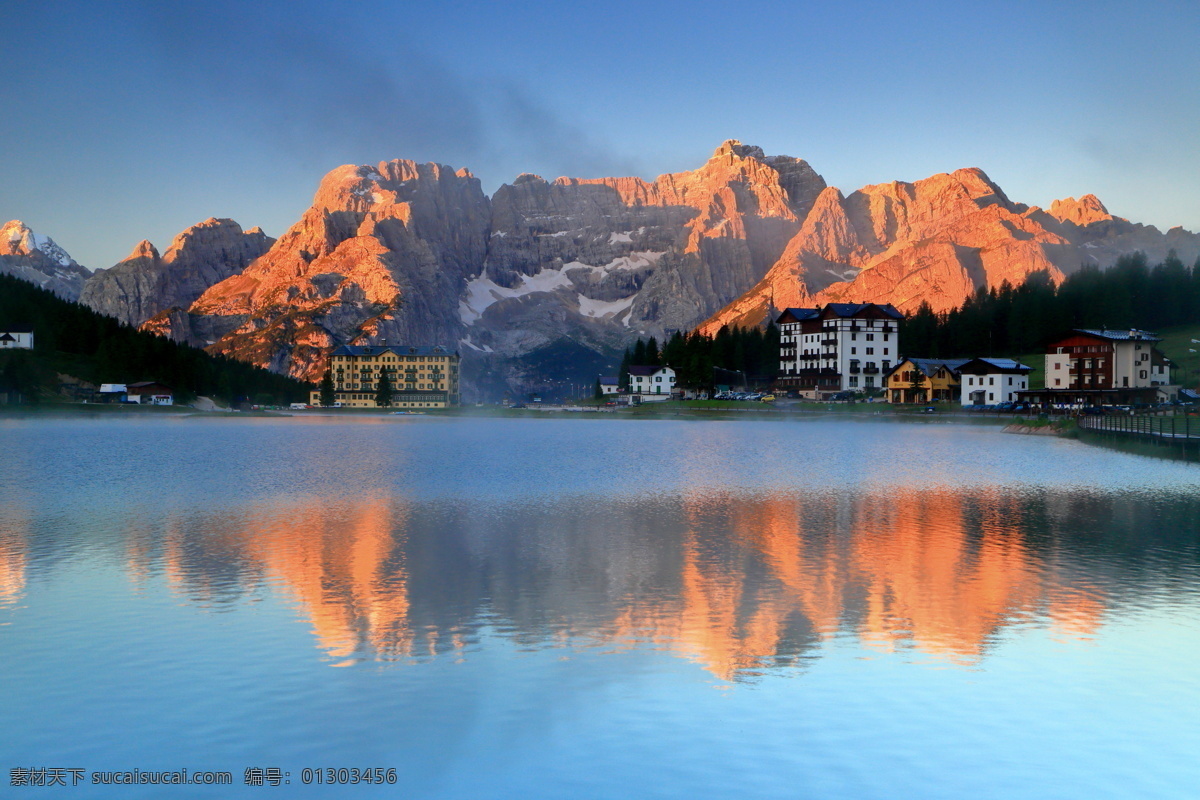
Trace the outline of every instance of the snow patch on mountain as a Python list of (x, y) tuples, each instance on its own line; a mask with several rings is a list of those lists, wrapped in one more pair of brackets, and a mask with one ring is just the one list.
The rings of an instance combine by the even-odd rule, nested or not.
[(586, 297), (578, 293), (577, 300), (581, 314), (588, 317), (601, 319), (614, 317), (630, 308), (637, 295), (634, 295), (617, 301), (601, 301)]
[(563, 272), (575, 270), (585, 269), (597, 274), (602, 274), (617, 271), (631, 271), (654, 266), (666, 253), (666, 251), (635, 251), (626, 256), (621, 256), (616, 258), (604, 265), (596, 266), (577, 261), (569, 262), (563, 265)]
[(552, 292), (558, 289), (572, 286), (571, 280), (565, 275), (566, 267), (560, 270), (546, 269), (534, 275), (521, 275), (521, 284), (511, 288), (501, 286), (483, 274), (471, 280), (467, 285), (465, 299), (461, 300), (459, 306), (459, 317), (465, 325), (471, 325), (481, 317), (488, 307), (500, 300), (519, 297), (540, 292)]

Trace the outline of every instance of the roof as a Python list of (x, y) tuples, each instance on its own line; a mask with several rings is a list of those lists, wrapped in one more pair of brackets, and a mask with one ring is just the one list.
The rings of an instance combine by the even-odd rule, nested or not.
[(900, 372), (900, 368), (908, 363), (917, 368), (918, 372), (928, 378), (932, 378), (939, 368), (945, 367), (954, 374), (958, 374), (959, 368), (971, 359), (913, 359), (901, 359), (891, 368), (882, 373), (888, 377), (896, 372)]
[(1162, 340), (1150, 332), (1138, 329), (1118, 330), (1103, 329), (1099, 330), (1089, 329), (1076, 329), (1074, 332), (1114, 341), (1146, 341), (1157, 342)]
[(819, 314), (819, 310), (814, 308), (789, 308), (784, 310), (777, 320), (777, 323), (791, 322), (818, 318)]
[(910, 362), (922, 373), (927, 376), (931, 377), (944, 366), (952, 372), (957, 372), (960, 367), (969, 361), (969, 359), (941, 359), (919, 358), (912, 357), (904, 359), (896, 366), (897, 370), (903, 363)]
[(5, 332), (5, 333), (0, 334), (0, 341), (15, 341), (14, 337), (12, 337), (9, 333)]
[(619, 382), (618, 377), (608, 376), (600, 376), (599, 381), (601, 385), (617, 385)]
[(640, 365), (636, 366), (630, 366), (628, 369), (630, 375), (637, 375), (646, 376), (653, 375), (658, 372), (665, 369), (671, 369), (667, 366), (645, 365)]
[(1027, 373), (1032, 372), (1033, 368), (1012, 359), (1000, 358), (987, 358), (979, 357), (965, 362), (959, 367), (959, 371), (972, 374), (985, 374), (994, 372), (1005, 373)]
[(786, 308), (775, 322), (783, 323), (822, 318), (827, 318), (832, 316), (844, 318), (857, 317), (888, 317), (899, 320), (905, 316), (891, 304), (861, 303), (831, 303), (819, 308)]
[(132, 390), (139, 389), (143, 389), (155, 387), (164, 389), (171, 391), (170, 387), (167, 386), (156, 381), (141, 381), (127, 384), (127, 391), (133, 393)]
[(389, 352), (398, 355), (434, 356), (451, 355), (458, 356), (457, 352), (449, 350), (439, 345), (430, 346), (394, 345), (384, 345), (342, 345), (337, 347), (331, 352), (331, 356), (374, 356)]
[(829, 303), (821, 309), (822, 314), (827, 317), (831, 315), (844, 318), (868, 315), (873, 311), (896, 320), (903, 319), (903, 314), (890, 304), (860, 303)]
[(1200, 393), (1195, 390), (1185, 388), (1179, 390), (1179, 396), (1182, 398), (1193, 401), (1200, 400)]

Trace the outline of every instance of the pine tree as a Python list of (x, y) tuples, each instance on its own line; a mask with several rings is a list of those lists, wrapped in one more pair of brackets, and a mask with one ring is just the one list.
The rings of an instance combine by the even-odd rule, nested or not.
[(647, 360), (646, 344), (639, 338), (636, 342), (633, 348), (631, 366), (642, 366), (648, 364)]
[(656, 338), (651, 336), (646, 346), (646, 365), (650, 365), (657, 366), (661, 365), (659, 349)]
[(618, 373), (618, 386), (620, 391), (627, 392), (629, 388), (629, 369), (631, 365), (631, 354), (628, 347), (624, 352)]
[(603, 391), (600, 379), (601, 378), (597, 377), (594, 386), (594, 399), (601, 400), (604, 396)]
[(376, 387), (375, 402), (378, 407), (390, 407), (393, 401), (393, 391), (388, 369), (381, 369)]
[(320, 385), (320, 405), (326, 407), (332, 407), (336, 401), (332, 371), (327, 369), (322, 378)]

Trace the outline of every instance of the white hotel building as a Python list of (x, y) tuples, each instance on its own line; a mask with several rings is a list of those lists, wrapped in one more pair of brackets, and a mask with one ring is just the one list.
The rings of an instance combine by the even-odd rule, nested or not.
[(797, 391), (809, 397), (818, 397), (821, 393), (878, 389), (884, 386), (883, 376), (899, 358), (898, 322), (904, 317), (893, 305), (836, 303), (817, 308), (787, 308), (776, 321), (780, 331), (780, 369), (777, 383), (780, 387)]

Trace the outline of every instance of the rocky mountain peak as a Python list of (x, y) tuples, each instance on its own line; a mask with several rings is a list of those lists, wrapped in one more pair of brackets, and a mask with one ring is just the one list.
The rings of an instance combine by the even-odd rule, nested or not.
[(6, 254), (15, 255), (27, 255), (36, 248), (32, 230), (20, 220), (11, 220), (0, 228), (0, 246)]
[(90, 275), (90, 271), (76, 263), (72, 257), (51, 239), (37, 234), (20, 220), (12, 220), (0, 227), (0, 274), (10, 274), (36, 284), (66, 299), (73, 300), (77, 299), (85, 281)]
[(257, 228), (244, 232), (240, 225), (231, 219), (210, 218), (183, 230), (174, 238), (170, 247), (162, 256), (149, 240), (142, 240), (125, 259), (109, 269), (100, 271), (87, 281), (79, 297), (81, 303), (132, 325), (139, 325), (164, 310), (189, 305), (209, 287), (241, 272), (254, 260), (266, 252), (274, 241)]
[(131, 261), (143, 259), (148, 259), (157, 261), (160, 257), (160, 254), (152, 243), (148, 240), (142, 239), (134, 248), (124, 261)]
[(1100, 200), (1094, 195), (1089, 193), (1084, 195), (1077, 200), (1073, 197), (1053, 201), (1049, 211), (1050, 215), (1063, 222), (1070, 222), (1082, 228), (1095, 222), (1106, 222), (1114, 219)]
[(737, 139), (728, 139), (716, 148), (709, 160), (727, 158), (752, 158), (764, 161), (766, 157), (761, 147), (750, 145), (745, 145)]
[(0, 253), (16, 256), (31, 256), (38, 254), (47, 258), (63, 267), (78, 266), (74, 260), (58, 245), (48, 237), (38, 235), (21, 220), (13, 220), (0, 227)]

